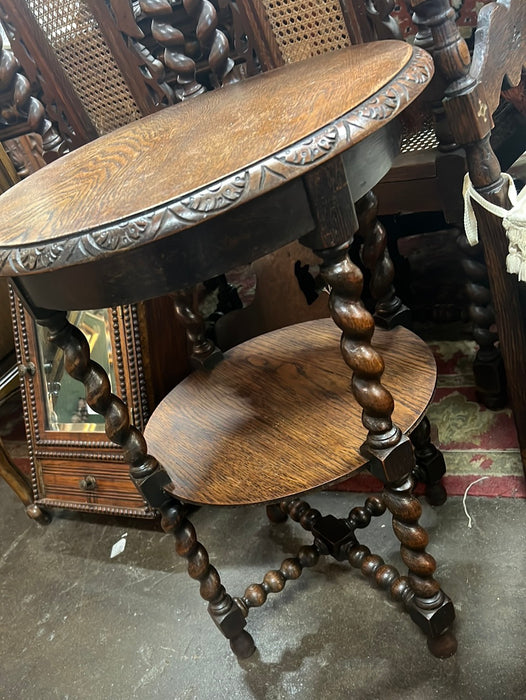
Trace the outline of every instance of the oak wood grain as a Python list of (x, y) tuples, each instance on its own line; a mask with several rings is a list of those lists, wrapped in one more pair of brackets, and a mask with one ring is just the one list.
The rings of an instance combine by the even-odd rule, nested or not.
[[(157, 458), (170, 474), (173, 493), (184, 501), (217, 505), (235, 505), (274, 501), (332, 483), (361, 468), (366, 461), (358, 452), (367, 434), (360, 420), (361, 411), (350, 390), (350, 372), (339, 352), (339, 330), (329, 318), (291, 326), (259, 337), (234, 348), (211, 373), (196, 371), (175, 388), (158, 407), (147, 425), (145, 433), (150, 453)], [(377, 330), (373, 341), (386, 360), (385, 385), (398, 398), (393, 418), (404, 432), (409, 431), (420, 418), (432, 396), (436, 377), (434, 361), (427, 345), (402, 327), (388, 332)]]
[[(54, 241), (140, 214), (217, 182), (279, 152), (295, 147), (297, 152), (290, 154), (303, 166), (308, 158), (302, 140), (346, 114), (375, 94), (398, 74), (411, 59), (415, 50), (401, 42), (383, 42), (353, 47), (281, 68), (172, 107), (125, 126), (66, 156), (5, 193), (2, 198), (3, 225), (0, 231), (0, 247), (37, 244)], [(394, 117), (397, 111), (391, 103), (384, 111), (367, 117), (367, 127), (360, 127), (354, 140), (359, 141)], [(393, 99), (401, 105), (412, 97), (401, 90)], [(415, 92), (420, 92), (426, 81), (415, 79)], [(353, 144), (341, 143), (341, 151)]]

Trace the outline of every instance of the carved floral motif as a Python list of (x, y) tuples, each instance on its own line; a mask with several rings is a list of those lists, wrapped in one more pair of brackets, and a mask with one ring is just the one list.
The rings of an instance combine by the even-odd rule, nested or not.
[(411, 59), (398, 76), (368, 100), (304, 140), (250, 166), (246, 171), (230, 174), (224, 180), (163, 205), (154, 210), (97, 230), (80, 233), (74, 238), (33, 248), (4, 249), (0, 253), (0, 272), (6, 275), (21, 274), (49, 268), (86, 262), (99, 256), (101, 252), (121, 251), (174, 233), (187, 227), (189, 222), (195, 223), (234, 207), (278, 186), (285, 180), (297, 177), (360, 141), (369, 134), (371, 121), (391, 120), (421, 92), (417, 87), (427, 82), (432, 74), (432, 59), (427, 53), (416, 48)]
[(338, 142), (338, 131), (336, 127), (332, 129), (328, 128), (321, 133), (307, 140), (299, 148), (295, 147), (287, 150), (284, 157), (280, 158), (280, 161), (295, 165), (303, 166), (313, 164), (331, 152)]

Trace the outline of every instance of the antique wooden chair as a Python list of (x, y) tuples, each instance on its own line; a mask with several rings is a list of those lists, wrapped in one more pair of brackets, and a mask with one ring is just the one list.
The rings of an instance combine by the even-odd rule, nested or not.
[[(133, 480), (151, 506), (161, 511), (165, 529), (174, 533), (177, 552), (188, 560), (190, 575), (198, 581), (211, 616), (240, 657), (251, 655), (255, 644), (245, 628), (247, 613), (326, 554), (351, 563), (403, 605), (427, 635), (432, 652), (443, 657), (454, 653), (453, 606), (434, 578), (435, 562), (425, 550), (429, 536), (418, 521), (422, 509), (412, 492), (415, 455), (408, 435), (421, 419), (434, 390), (434, 360), (423, 342), (403, 327), (374, 333), (373, 319), (360, 302), (361, 274), (348, 257), (349, 242), (358, 226), (354, 203), (383, 176), (395, 155), (398, 139), (396, 117), (428, 85), (433, 66), (428, 54), (403, 42), (383, 42), (351, 47), (265, 73), (170, 107), (109, 133), (58, 160), (11, 188), (1, 197), (0, 274), (12, 279), (37, 321), (50, 329), (51, 339), (64, 349), (66, 370), (85, 384), (88, 404), (105, 417), (108, 437), (123, 447)], [(130, 424), (125, 404), (112, 394), (105, 371), (89, 359), (87, 339), (67, 321), (65, 309), (94, 308), (132, 302), (180, 289), (265, 254), (299, 237), (322, 259), (321, 271), (330, 290), (331, 319), (290, 326), (239, 345), (221, 358), (206, 344), (195, 349), (201, 366), (167, 396), (149, 421), (145, 438)], [(290, 516), (312, 534), (313, 542), (235, 599), (228, 595), (187, 517), (186, 504), (219, 505), (267, 504), (274, 521)], [(386, 484), (382, 496), (371, 498), (344, 518), (324, 517), (299, 498), (303, 493), (347, 477), (366, 466)], [(409, 574), (407, 578), (359, 543), (355, 533), (388, 509), (393, 517), (393, 526)], [(178, 90), (189, 90), (196, 86), (193, 74), (177, 73)], [(193, 20), (203, 27), (208, 6), (203, 2)], [(201, 50), (212, 54), (214, 42), (206, 41)], [(179, 67), (189, 66), (178, 55)]]
[[(454, 23), (448, 0), (412, 0), (420, 23), (431, 29), (435, 43), (434, 61), (448, 84), (444, 105), (455, 140), (465, 149), (469, 174), (473, 186), (482, 199), (506, 209), (511, 208), (508, 193), (509, 179), (501, 175), (501, 166), (490, 144), (490, 137), (493, 124), (492, 117), (499, 103), (502, 86), (518, 85), (526, 62), (526, 4), (521, 0), (501, 0), (485, 6), (480, 12), (472, 60), (469, 60), (469, 52)], [(472, 205), (475, 210), (490, 283), (502, 354), (508, 379), (509, 395), (517, 430), (523, 463), (526, 468), (526, 384), (524, 380), (524, 363), (526, 355), (526, 331), (517, 278), (505, 271), (509, 244), (501, 219), (476, 202)]]
[[(466, 279), (465, 292), (474, 337), (479, 347), (474, 365), (475, 382), (479, 399), (491, 409), (502, 408), (506, 401), (506, 379), (494, 326), (494, 316), (483, 255), (480, 247), (471, 248), (466, 245), (462, 229), (462, 209), (461, 184), (466, 168), (465, 152), (455, 144), (441, 103), (445, 87), (444, 77), (438, 73), (403, 131), (400, 152), (386, 176), (357, 206), (363, 223), (361, 230), (366, 246), (386, 247), (386, 234), (376, 215), (389, 215), (442, 212), (445, 221), (454, 225), (460, 250), (461, 265)], [(246, 25), (264, 67), (271, 68), (346, 44), (370, 41), (374, 38), (410, 37), (416, 44), (433, 53), (433, 36), (427, 27), (418, 27), (412, 22), (405, 4), (387, 0), (336, 0), (309, 8), (309, 22), (304, 22), (294, 0), (277, 3), (269, 1), (239, 0), (239, 8), (246, 18)], [(515, 109), (511, 103), (503, 102), (500, 107), (492, 141), (504, 167), (508, 167), (526, 148), (526, 115)], [(408, 310), (393, 293), (386, 295), (384, 308), (376, 311), (375, 320), (388, 326), (397, 322), (408, 323)], [(468, 31), (476, 22), (475, 0), (465, 0), (462, 4), (459, 22)], [(377, 295), (385, 295), (393, 280), (386, 282), (378, 272), (385, 267), (388, 254), (378, 265), (372, 287)]]

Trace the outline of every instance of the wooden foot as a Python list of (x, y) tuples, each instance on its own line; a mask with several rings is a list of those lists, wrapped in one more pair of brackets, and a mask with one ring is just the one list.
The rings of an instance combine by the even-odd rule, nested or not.
[(45, 525), (49, 523), (51, 519), (49, 514), (33, 503), (33, 494), (30, 486), (26, 479), (18, 470), (16, 466), (9, 456), (9, 455), (0, 439), (0, 475), (6, 482), (26, 507), (26, 514), (41, 525)]
[(233, 652), (238, 658), (243, 659), (250, 657), (255, 652), (256, 648), (254, 641), (250, 634), (244, 630), (239, 635), (231, 639), (230, 640), (230, 647)]
[(434, 558), (425, 551), (429, 538), (427, 532), (418, 522), (422, 511), (420, 503), (412, 494), (413, 480), (409, 478), (397, 484), (386, 484), (383, 494), (384, 502), (393, 516), (392, 524), (395, 534), (401, 543), (400, 551), (403, 560), (409, 569), (408, 582), (411, 592), (411, 597), (407, 599), (407, 607), (412, 619), (424, 632), (428, 637), (437, 638), (443, 635), (452, 625), (455, 615), (454, 607), (451, 601), (442, 591), (439, 584), (432, 576), (437, 566)]
[(506, 376), (502, 357), (499, 349), (494, 346), (487, 348), (479, 348), (473, 364), (473, 371), (477, 393), (478, 400), (491, 410), (499, 410), (505, 407), (507, 403)]
[(436, 637), (428, 637), (427, 643), (430, 651), (436, 658), (448, 658), (455, 654), (458, 645), (456, 637), (451, 630), (447, 630), (445, 633)]
[(30, 518), (34, 520), (40, 525), (48, 525), (51, 521), (51, 516), (47, 511), (42, 509), (36, 504), (32, 504), (26, 507), (26, 513)]
[(446, 467), (443, 455), (433, 444), (430, 439), (430, 423), (425, 415), (421, 422), (413, 431), (410, 437), (415, 450), (416, 466), (414, 470), (413, 475), (417, 481), (425, 484), (425, 492), (426, 498), (431, 505), (439, 506), (444, 504), (447, 499), (447, 493), (441, 481), (446, 471)]

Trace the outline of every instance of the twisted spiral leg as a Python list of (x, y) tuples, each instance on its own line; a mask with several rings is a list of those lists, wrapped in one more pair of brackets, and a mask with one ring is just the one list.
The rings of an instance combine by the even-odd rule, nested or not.
[(11, 50), (3, 48), (3, 43), (0, 36), (0, 81), (3, 90), (11, 96), (12, 104), (9, 109), (4, 108), (4, 116), (9, 115), (6, 119), (16, 121), (21, 119), (26, 121), (30, 131), (38, 132), (42, 137), (44, 156), (47, 162), (69, 151), (68, 146), (53, 124), (46, 116), (44, 105), (33, 93), (33, 88), (29, 79), (23, 73), (19, 61)]
[(177, 99), (181, 101), (203, 93), (207, 90), (196, 78), (196, 65), (194, 60), (185, 54), (186, 40), (181, 30), (173, 26), (170, 21), (162, 17), (162, 9), (168, 17), (172, 13), (172, 8), (169, 0), (140, 0), (140, 7), (145, 16), (152, 16), (151, 29), (152, 37), (164, 50), (161, 60), (168, 70), (174, 72), (177, 76), (177, 86), (175, 92)]
[(430, 424), (428, 419), (425, 415), (420, 423), (412, 432), (410, 438), (415, 450), (416, 466), (413, 472), (415, 479), (425, 484), (425, 492), (426, 498), (431, 505), (443, 505), (447, 499), (447, 494), (441, 480), (446, 471), (445, 461), (443, 455), (430, 440)]
[(204, 317), (193, 309), (194, 303), (192, 290), (183, 290), (174, 294), (174, 305), (177, 316), (186, 328), (186, 335), (190, 345), (190, 357), (192, 365), (196, 368), (204, 367), (210, 369), (222, 359), (222, 354), (210, 339), (206, 337)]
[(450, 630), (455, 614), (452, 602), (442, 591), (439, 584), (433, 577), (436, 567), (436, 563), (433, 557), (425, 551), (429, 540), (427, 532), (418, 522), (422, 511), (419, 501), (412, 495), (413, 483), (412, 479), (408, 478), (396, 484), (386, 484), (383, 493), (383, 501), (393, 516), (392, 524), (395, 534), (401, 543), (400, 551), (402, 558), (408, 569), (408, 583), (414, 595), (409, 603), (407, 592), (402, 593), (409, 605), (409, 612), (413, 620), (428, 636), (428, 643), (432, 653), (451, 655), (457, 648)]
[(189, 16), (193, 18), (196, 23), (196, 36), (204, 54), (208, 56), (210, 66), (219, 86), (235, 80), (233, 72), (234, 62), (230, 55), (230, 49), (227, 37), (218, 27), (218, 18), (216, 8), (209, 0), (183, 0), (184, 7)]
[(175, 540), (175, 548), (178, 555), (186, 559), (190, 577), (200, 582), (200, 596), (209, 603), (208, 610), (213, 620), (225, 637), (229, 639), (232, 651), (240, 658), (248, 658), (255, 650), (255, 644), (250, 634), (244, 630), (246, 623), (246, 610), (235, 601), (226, 591), (222, 584), (217, 570), (210, 564), (207, 551), (197, 539), (194, 527), (185, 516), (183, 506), (173, 498), (170, 504), (161, 509), (163, 515), (162, 524), (164, 531), (173, 533)]
[(462, 266), (467, 278), (466, 293), (470, 302), (469, 312), (473, 327), (473, 336), (479, 347), (473, 367), (477, 392), (482, 403), (492, 410), (498, 410), (506, 404), (506, 380), (503, 362), (500, 352), (495, 343), (498, 339), (498, 334), (491, 329), (495, 322), (495, 317), (491, 302), (491, 296), (488, 277), (481, 246), (470, 247), (465, 236), (462, 232), (457, 239), (457, 243), (463, 254)]
[(414, 465), (414, 455), (409, 441), (392, 422), (391, 417), (394, 406), (393, 397), (380, 381), (384, 370), (384, 362), (381, 356), (370, 344), (374, 329), (374, 320), (360, 300), (363, 280), (361, 273), (348, 256), (348, 243), (334, 248), (315, 251), (323, 260), (321, 272), (325, 282), (331, 289), (329, 306), (332, 318), (342, 331), (341, 349), (344, 360), (353, 372), (351, 385), (355, 397), (362, 408), (362, 423), (369, 432), (361, 451), (369, 459), (371, 471), (383, 481), (394, 481), (410, 473)]
[(120, 398), (111, 393), (108, 376), (102, 367), (90, 359), (89, 345), (83, 333), (68, 321), (65, 313), (57, 312), (41, 316), (38, 322), (48, 328), (51, 340), (64, 351), (65, 371), (85, 385), (87, 403), (95, 411), (104, 416), (107, 437), (123, 449), (126, 461), (130, 464), (130, 475), (145, 498), (153, 508), (159, 509), (163, 516), (163, 527), (174, 534), (177, 553), (188, 560), (188, 571), (191, 577), (200, 581), (200, 594), (209, 604), (209, 612), (216, 625), (229, 640), (234, 653), (243, 658), (250, 655), (255, 649), (253, 640), (244, 629), (246, 622), (241, 609), (226, 592), (221, 583), (217, 570), (209, 564), (208, 555), (205, 549), (197, 540), (193, 525), (185, 518), (184, 507), (164, 490), (171, 480), (154, 458), (148, 454), (144, 437), (129, 421), (127, 408)]
[(376, 304), (374, 318), (377, 325), (389, 329), (399, 325), (409, 326), (411, 322), (411, 315), (409, 310), (401, 301), (397, 295), (393, 284), (394, 276), (394, 267), (387, 246), (387, 234), (385, 228), (377, 219), (378, 203), (376, 196), (373, 191), (370, 191), (356, 203), (356, 209), (360, 226), (359, 235), (364, 239), (361, 254), (362, 262), (371, 274), (370, 289), (371, 295)]

